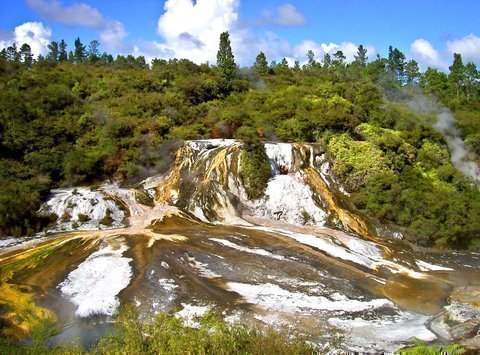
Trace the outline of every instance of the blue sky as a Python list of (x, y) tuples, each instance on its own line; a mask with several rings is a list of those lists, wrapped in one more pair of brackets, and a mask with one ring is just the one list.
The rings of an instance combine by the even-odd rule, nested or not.
[(274, 0), (167, 0), (0, 0), (0, 46), (5, 46), (15, 40), (29, 42), (36, 53), (45, 53), (47, 42), (64, 38), (70, 45), (78, 35), (85, 44), (95, 38), (102, 43), (102, 49), (110, 53), (144, 55), (149, 59), (156, 57), (186, 57), (197, 62), (214, 61), (220, 32), (226, 30), (230, 32), (236, 60), (245, 65), (249, 65), (260, 50), (264, 51), (269, 59), (287, 58), (291, 61), (304, 60), (306, 51), (311, 48), (319, 59), (327, 52), (342, 49), (351, 59), (358, 44), (368, 45), (371, 59), (378, 53), (385, 56), (390, 43), (405, 52), (408, 57), (418, 60), (423, 67), (432, 66), (444, 69), (448, 67), (454, 52), (461, 52), (465, 59), (480, 63), (480, 1), (476, 0), (335, 0), (282, 1)]

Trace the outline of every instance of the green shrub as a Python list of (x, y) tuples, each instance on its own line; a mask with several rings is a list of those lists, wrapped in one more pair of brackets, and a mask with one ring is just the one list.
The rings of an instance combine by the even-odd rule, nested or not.
[(248, 137), (244, 132), (243, 139), (243, 149), (241, 155), (240, 170), (239, 175), (244, 183), (248, 197), (252, 199), (259, 198), (264, 192), (271, 174), (270, 169), (269, 160), (264, 148), (264, 146), (256, 136), (257, 132), (252, 130)]
[(298, 354), (323, 353), (318, 350), (302, 336), (284, 331), (276, 331), (271, 328), (265, 329), (256, 328), (242, 324), (228, 324), (211, 313), (196, 319), (200, 325), (197, 329), (185, 326), (181, 320), (172, 315), (162, 313), (158, 315), (149, 322), (141, 321), (132, 307), (125, 307), (117, 318), (116, 331), (102, 338), (97, 345), (87, 351), (76, 344), (65, 344), (64, 346), (51, 349), (46, 348), (45, 344), (50, 334), (43, 332), (43, 337), (35, 336), (33, 345), (12, 344), (5, 341), (0, 341), (0, 353), (17, 354), (31, 353), (36, 354), (84, 354), (88, 353), (99, 354)]

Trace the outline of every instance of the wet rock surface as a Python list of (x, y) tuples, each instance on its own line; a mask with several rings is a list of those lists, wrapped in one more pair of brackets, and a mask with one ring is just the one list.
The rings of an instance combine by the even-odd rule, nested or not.
[(456, 288), (448, 299), (448, 305), (444, 306), (444, 311), (438, 315), (431, 321), (430, 328), (440, 339), (450, 342), (458, 342), (469, 349), (480, 351), (480, 286), (468, 286)]
[[(52, 310), (62, 324), (76, 324), (73, 333), (87, 341), (103, 334), (102, 326), (108, 322), (119, 304), (133, 304), (144, 318), (167, 310), (194, 323), (193, 315), (203, 312), (209, 307), (228, 321), (240, 321), (255, 325), (294, 329), (319, 345), (334, 342), (337, 336), (343, 337), (342, 349), (363, 352), (395, 351), (414, 336), (428, 343), (437, 339), (462, 342), (471, 347), (478, 343), (480, 255), (471, 253), (433, 254), (413, 250), (398, 238), (388, 238), (385, 230), (379, 235), (363, 217), (350, 208), (340, 185), (332, 179), (320, 146), (313, 144), (266, 144), (272, 175), (264, 196), (256, 201), (248, 201), (238, 174), (242, 147), (238, 141), (227, 140), (186, 141), (167, 174), (146, 179), (136, 190), (109, 185), (58, 191), (47, 204), (48, 210), (60, 217), (68, 214), (69, 221), (58, 220), (57, 229), (68, 231), (14, 244), (9, 241), (0, 244), (0, 275), (4, 276), (3, 282), (16, 292), (12, 297), (33, 296), (42, 306)], [(73, 331), (65, 329), (54, 341), (68, 340)], [(112, 226), (103, 225), (108, 214)]]

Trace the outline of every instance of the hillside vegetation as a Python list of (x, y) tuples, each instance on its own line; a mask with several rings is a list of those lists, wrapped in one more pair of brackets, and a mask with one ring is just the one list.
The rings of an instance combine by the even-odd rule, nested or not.
[[(64, 185), (90, 184), (106, 178), (129, 182), (166, 169), (177, 142), (184, 139), (211, 138), (241, 138), (250, 142), (261, 140), (276, 140), (288, 142), (322, 142), (333, 162), (333, 173), (345, 186), (357, 208), (380, 221), (394, 223), (405, 228), (410, 239), (424, 246), (480, 248), (480, 192), (474, 180), (467, 178), (453, 166), (445, 137), (435, 129), (436, 114), (416, 109), (411, 103), (420, 98), (449, 108), (455, 117), (470, 158), (478, 163), (480, 151), (480, 92), (479, 75), (473, 63), (464, 64), (460, 55), (456, 55), (448, 74), (430, 68), (421, 74), (415, 61), (408, 62), (398, 49), (390, 48), (388, 59), (379, 57), (368, 62), (366, 50), (361, 45), (355, 61), (347, 65), (341, 51), (318, 61), (310, 51), (308, 64), (289, 67), (286, 61), (268, 63), (261, 52), (252, 67), (232, 70), (233, 57), (228, 52), (229, 43), (224, 43), (218, 66), (198, 65), (188, 60), (154, 60), (149, 67), (143, 57), (100, 55), (97, 51), (87, 52), (79, 40), (73, 53), (60, 55), (54, 44), (48, 57), (34, 60), (26, 47), (4, 49), (0, 56), (0, 234), (18, 236), (39, 231), (50, 220), (38, 218), (35, 213), (52, 188)], [(255, 171), (253, 159), (264, 156), (251, 150), (247, 171)], [(265, 182), (261, 175), (250, 179), (255, 186), (264, 186)]]

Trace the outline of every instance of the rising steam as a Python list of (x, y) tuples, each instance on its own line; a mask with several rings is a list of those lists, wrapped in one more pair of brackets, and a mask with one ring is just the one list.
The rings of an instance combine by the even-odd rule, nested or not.
[(466, 176), (475, 180), (480, 180), (480, 169), (474, 161), (470, 160), (464, 142), (461, 137), (459, 129), (456, 126), (455, 119), (448, 108), (440, 106), (432, 100), (422, 95), (417, 95), (414, 99), (408, 101), (407, 103), (410, 108), (416, 112), (423, 114), (434, 114), (437, 120), (433, 127), (443, 135), (451, 154), (451, 161), (455, 168), (456, 168)]
[(470, 160), (469, 159), (465, 146), (464, 141), (461, 139), (459, 131), (455, 124), (455, 119), (448, 109), (444, 108), (441, 112), (437, 114), (437, 121), (434, 126), (444, 137), (451, 153), (451, 159), (454, 166), (465, 175), (476, 180), (480, 180), (480, 170), (476, 163)]

